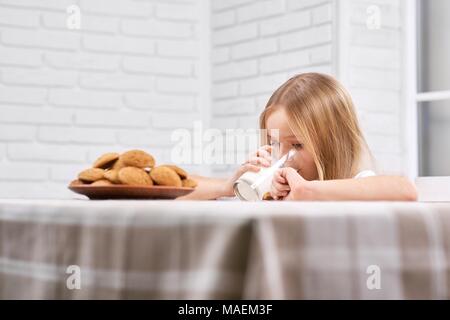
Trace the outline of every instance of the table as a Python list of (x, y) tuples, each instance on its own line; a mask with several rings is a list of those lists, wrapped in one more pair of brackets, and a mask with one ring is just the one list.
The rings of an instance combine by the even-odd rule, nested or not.
[(449, 299), (450, 292), (450, 203), (322, 202), (280, 202), (246, 203), (231, 201), (99, 201), (77, 200), (16, 200), (0, 200), (0, 299), (330, 299)]

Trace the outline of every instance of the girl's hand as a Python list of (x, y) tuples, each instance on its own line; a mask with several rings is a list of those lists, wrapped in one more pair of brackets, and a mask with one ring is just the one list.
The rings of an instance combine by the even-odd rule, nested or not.
[(271, 167), (271, 157), (272, 147), (267, 145), (260, 148), (255, 152), (249, 156), (249, 157), (236, 171), (225, 183), (223, 192), (224, 196), (232, 197), (234, 194), (233, 186), (236, 180), (240, 178), (244, 173), (249, 171), (252, 172), (258, 172), (263, 167)]
[(267, 145), (261, 147), (255, 152), (249, 156), (249, 158), (245, 161), (243, 165), (248, 164), (254, 165), (260, 167), (269, 167), (271, 166), (272, 156), (271, 157), (272, 150), (272, 146)]
[(276, 200), (286, 200), (290, 201), (295, 200), (302, 200), (305, 188), (308, 181), (303, 178), (295, 169), (291, 168), (282, 168), (275, 173), (273, 178), (271, 190), (271, 196)]

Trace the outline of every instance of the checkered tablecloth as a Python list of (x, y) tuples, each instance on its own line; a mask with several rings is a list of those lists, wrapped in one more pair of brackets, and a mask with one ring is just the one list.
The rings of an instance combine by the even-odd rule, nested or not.
[[(0, 200), (0, 299), (230, 299), (380, 299), (449, 299), (450, 292), (450, 203), (299, 203), (266, 202), (262, 203), (249, 203), (222, 201), (198, 202), (167, 201)], [(68, 280), (72, 280), (74, 265), (81, 289), (71, 287)]]

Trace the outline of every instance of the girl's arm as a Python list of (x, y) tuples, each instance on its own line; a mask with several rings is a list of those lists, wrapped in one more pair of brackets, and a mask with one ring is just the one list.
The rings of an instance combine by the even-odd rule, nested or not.
[(187, 195), (177, 198), (177, 200), (213, 200), (227, 195), (225, 188), (227, 180), (228, 179), (212, 178), (197, 176), (191, 176), (192, 179), (196, 180), (198, 184), (194, 191)]
[[(275, 177), (272, 192), (272, 196), (285, 198), (287, 200), (348, 201), (417, 201), (417, 192), (415, 187), (406, 177), (388, 176), (378, 176), (356, 179), (335, 180), (323, 181), (306, 181), (293, 168), (286, 168), (279, 171)], [(283, 190), (282, 185), (286, 190), (286, 183), (289, 187), (289, 191)]]
[(375, 176), (366, 178), (341, 180), (319, 181), (313, 181), (307, 185), (305, 189), (300, 192), (300, 196), (304, 195), (312, 200), (334, 200), (377, 201), (417, 201), (417, 193), (413, 184), (407, 179), (403, 177), (391, 176)]
[[(193, 179), (196, 180), (198, 184), (194, 191), (187, 195), (176, 199), (180, 200), (213, 200), (222, 197), (233, 197), (234, 193), (233, 186), (235, 181), (244, 173), (249, 171), (254, 172), (258, 172), (261, 167), (251, 163), (246, 163), (241, 165), (231, 177), (226, 179), (216, 178), (211, 178), (199, 176), (192, 176)], [(264, 166), (269, 166), (265, 162)]]

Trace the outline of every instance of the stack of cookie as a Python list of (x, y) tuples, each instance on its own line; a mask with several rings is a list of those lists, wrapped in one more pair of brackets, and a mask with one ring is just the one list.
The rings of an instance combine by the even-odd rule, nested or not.
[(186, 171), (179, 167), (174, 165), (165, 165), (155, 166), (155, 160), (153, 156), (141, 150), (131, 150), (122, 154), (114, 153), (108, 153), (101, 156), (95, 161), (92, 167), (79, 173), (78, 178), (74, 183), (77, 184), (88, 184), (94, 186), (107, 186), (119, 184), (124, 185), (134, 185), (149, 186), (153, 185), (196, 188), (197, 184), (195, 180), (191, 179)]

